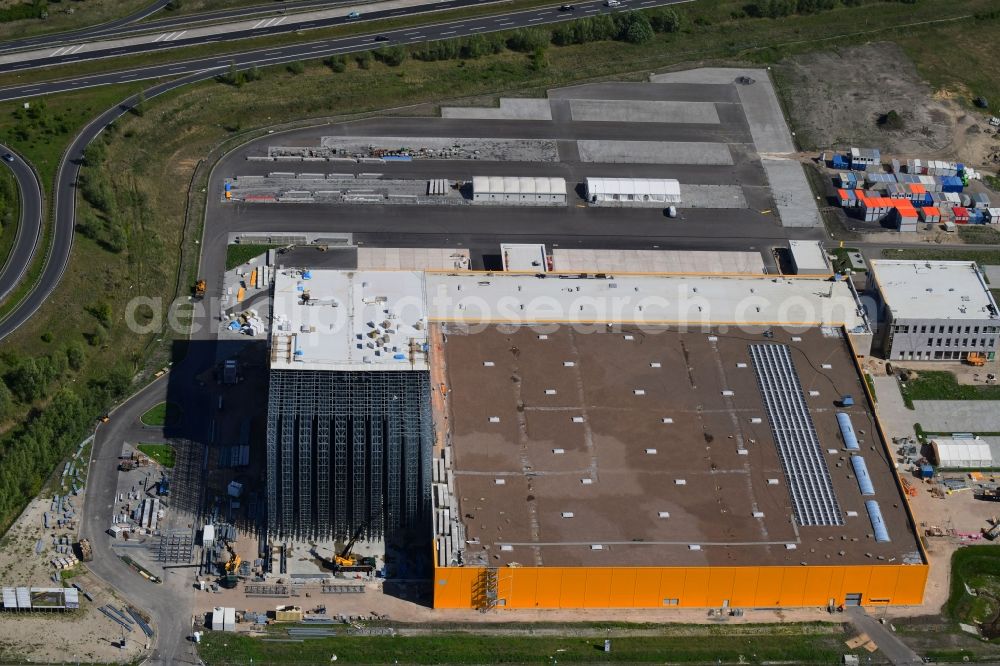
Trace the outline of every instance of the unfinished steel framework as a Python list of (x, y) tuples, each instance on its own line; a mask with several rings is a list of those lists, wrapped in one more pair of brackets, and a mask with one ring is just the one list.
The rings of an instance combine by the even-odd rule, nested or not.
[(425, 371), (341, 371), (272, 369), (270, 375), (267, 436), (268, 533), (279, 538), (323, 538), (348, 539), (357, 535), (369, 540), (390, 536), (408, 528), (421, 526), (429, 514), (430, 494), (431, 427), (429, 374)]

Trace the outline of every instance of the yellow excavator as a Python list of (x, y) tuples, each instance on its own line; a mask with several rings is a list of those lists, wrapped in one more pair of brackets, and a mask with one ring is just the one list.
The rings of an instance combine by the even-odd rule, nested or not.
[(240, 557), (235, 551), (232, 545), (227, 542), (226, 547), (230, 555), (230, 559), (224, 564), (224, 568), (225, 574), (220, 578), (219, 583), (223, 588), (230, 589), (235, 588), (238, 582), (238, 571), (242, 561)]

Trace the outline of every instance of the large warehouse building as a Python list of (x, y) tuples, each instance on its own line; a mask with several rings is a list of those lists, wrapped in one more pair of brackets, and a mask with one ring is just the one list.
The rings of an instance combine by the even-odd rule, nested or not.
[[(428, 373), (410, 406), (434, 445), (420, 438), (416, 498), (427, 492), (434, 539), (434, 607), (442, 608), (774, 607), (921, 603), (927, 563), (856, 362), (870, 344), (869, 323), (849, 281), (763, 276), (618, 275), (599, 273), (502, 274), (462, 272), (314, 272), (307, 281), (292, 271), (278, 281), (272, 367), (281, 372)], [(348, 441), (354, 464), (375, 449), (368, 425), (365, 437)], [(323, 446), (293, 449), (289, 487), (295, 490), (295, 467)], [(302, 313), (281, 311), (277, 303), (287, 293)], [(343, 398), (354, 409), (369, 414), (362, 398)], [(273, 512), (278, 522), (286, 520), (279, 499)], [(309, 309), (341, 314), (337, 322)], [(283, 402), (271, 399), (275, 415)]]
[(276, 275), (273, 306), (267, 432), (267, 490), (268, 530), (273, 536), (308, 539), (349, 538), (359, 532), (370, 540), (424, 524), (428, 518), (431, 435), (423, 294), (417, 279), (396, 279), (413, 273), (280, 270)]
[(872, 260), (870, 264), (866, 291), (876, 297), (878, 332), (876, 344), (888, 360), (967, 360), (972, 355), (989, 361), (995, 358), (1000, 330), (1000, 312), (985, 279), (974, 262), (956, 261)]

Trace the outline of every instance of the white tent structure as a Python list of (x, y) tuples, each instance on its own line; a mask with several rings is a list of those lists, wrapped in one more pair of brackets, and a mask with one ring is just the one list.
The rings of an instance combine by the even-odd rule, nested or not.
[(473, 176), (473, 202), (489, 202), (513, 204), (565, 204), (567, 195), (566, 180), (560, 177), (521, 177)]
[(672, 179), (616, 178), (598, 178), (586, 178), (586, 190), (588, 203), (600, 205), (637, 206), (660, 206), (681, 204), (681, 199), (679, 181)]
[(942, 468), (963, 469), (969, 469), (990, 468), (994, 466), (990, 445), (979, 437), (968, 439), (934, 439), (931, 443), (938, 466)]

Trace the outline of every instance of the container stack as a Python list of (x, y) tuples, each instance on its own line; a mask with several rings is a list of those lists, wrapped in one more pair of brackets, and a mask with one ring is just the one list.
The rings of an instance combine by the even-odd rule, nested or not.
[(901, 200), (895, 208), (897, 226), (897, 230), (901, 232), (917, 232), (918, 214), (915, 208), (905, 200)]
[(929, 223), (941, 223), (941, 214), (939, 208), (932, 206), (927, 206), (919, 209), (919, 215), (922, 222)]

